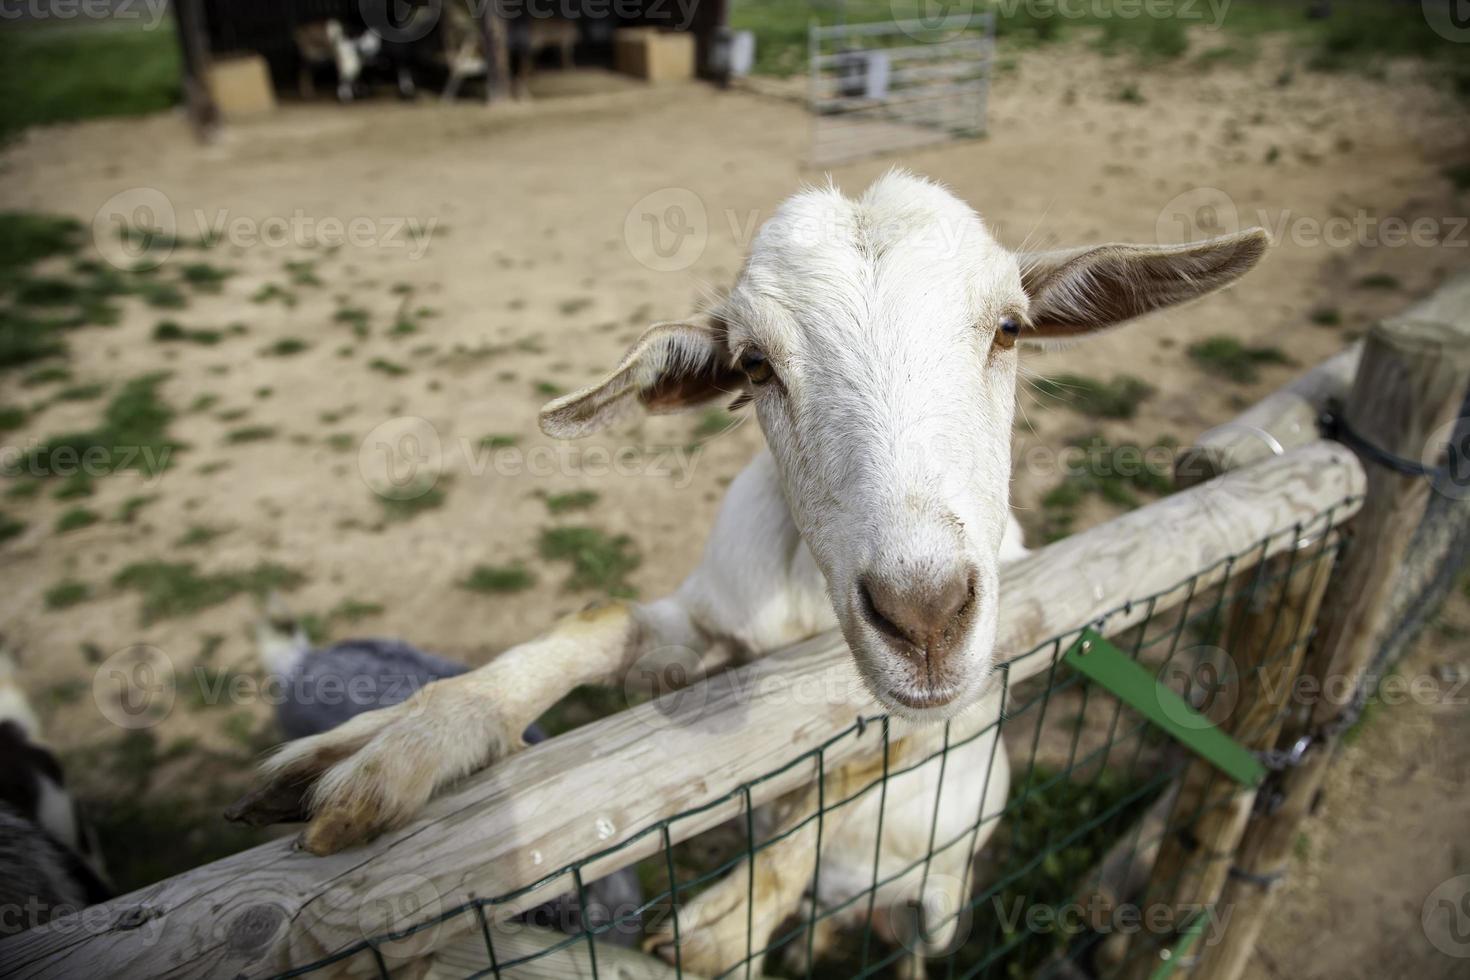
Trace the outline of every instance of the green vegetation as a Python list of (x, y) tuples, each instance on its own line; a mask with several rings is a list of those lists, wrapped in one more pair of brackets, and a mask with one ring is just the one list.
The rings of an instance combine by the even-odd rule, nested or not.
[(1357, 284), (1359, 288), (1375, 290), (1390, 291), (1402, 289), (1402, 285), (1399, 279), (1391, 274), (1383, 273), (1375, 273), (1364, 276), (1358, 280)]
[(220, 291), (224, 282), (233, 275), (232, 271), (204, 262), (192, 262), (179, 267), (181, 280), (200, 292), (216, 293)]
[(295, 294), (276, 284), (272, 283), (261, 286), (250, 298), (251, 302), (261, 304), (277, 301), (289, 308), (294, 307), (297, 302)]
[(479, 440), (479, 447), (492, 450), (512, 447), (518, 444), (520, 437), (516, 435), (506, 434), (491, 434), (483, 437)]
[(549, 381), (541, 380), (534, 382), (533, 386), (535, 393), (543, 397), (556, 397), (563, 393), (562, 389), (557, 385)]
[(154, 29), (116, 29), (113, 23), (93, 29), (26, 29), (9, 25), (0, 34), (0, 59), (7, 67), (0, 75), (0, 139), (9, 138), (28, 126), (107, 116), (143, 114), (165, 110), (177, 102), (181, 88), (178, 46), (170, 17)]
[(26, 410), (18, 406), (0, 406), (0, 434), (20, 428), (25, 422), (28, 416)]
[(545, 529), (541, 533), (539, 548), (541, 556), (547, 560), (570, 562), (572, 570), (564, 586), (570, 590), (597, 589), (617, 597), (632, 597), (637, 592), (626, 580), (627, 575), (637, 568), (641, 560), (630, 538), (624, 535), (613, 536), (592, 527), (558, 527)]
[(599, 499), (599, 494), (589, 490), (582, 490), (559, 494), (551, 494), (544, 497), (544, 501), (549, 512), (554, 515), (591, 508)]
[(222, 331), (207, 329), (187, 329), (171, 319), (157, 322), (152, 334), (152, 339), (156, 342), (166, 343), (173, 342), (189, 342), (205, 346), (217, 345), (223, 337)]
[(104, 394), (107, 386), (103, 383), (91, 383), (71, 386), (57, 392), (55, 397), (60, 401), (85, 401), (94, 400)]
[[(85, 237), (85, 226), (74, 218), (30, 212), (14, 211), (0, 211), (0, 276), (8, 278), (13, 271), (53, 256), (73, 254), (79, 250)], [(4, 50), (4, 41), (0, 39), (0, 50)], [(8, 108), (0, 112), (12, 111)]]
[(1337, 327), (1341, 325), (1342, 319), (1339, 311), (1334, 307), (1320, 307), (1313, 310), (1309, 315), (1310, 322), (1317, 326), (1330, 327)]
[(73, 580), (65, 580), (47, 589), (43, 595), (44, 601), (48, 609), (57, 610), (68, 608), (84, 601), (91, 596), (91, 589), (88, 584)]
[(210, 543), (228, 532), (228, 529), (221, 528), (205, 525), (191, 525), (174, 543), (174, 547), (201, 547)]
[(143, 508), (154, 503), (159, 499), (157, 495), (141, 495), (128, 498), (119, 508), (115, 518), (118, 522), (129, 524), (133, 523)]
[(1047, 541), (1059, 540), (1073, 532), (1078, 509), (1088, 497), (1097, 497), (1117, 507), (1131, 509), (1141, 505), (1140, 493), (1154, 498), (1171, 492), (1174, 442), (1163, 438), (1147, 448), (1131, 442), (1114, 446), (1099, 434), (1070, 441), (1071, 453), (1062, 456), (1067, 471), (1063, 479), (1042, 498), (1043, 535)]
[[(1177, 15), (1150, 5), (1147, 16), (1123, 0), (1103, 0), (1096, 4), (1060, 11), (1053, 4), (995, 4), (996, 31), (1002, 51), (1074, 39), (1088, 40), (1106, 54), (1128, 54), (1145, 64), (1175, 60), (1199, 49), (1194, 65), (1249, 65), (1258, 54), (1253, 38), (1268, 31), (1283, 34), (1304, 51), (1312, 69), (1374, 71), (1385, 57), (1418, 57), (1444, 67), (1462, 92), (1470, 93), (1470, 73), (1461, 64), (1459, 45), (1426, 26), (1423, 13), (1416, 4), (1396, 5), (1364, 0), (1338, 0), (1329, 19), (1305, 19), (1299, 7), (1262, 0), (1235, 0), (1224, 17), (1188, 0), (1173, 0)], [(756, 33), (756, 74), (789, 76), (807, 71), (808, 22), (814, 20), (826, 26), (837, 22), (838, 5), (793, 4), (785, 0), (735, 0), (730, 9), (730, 26)], [(933, 16), (935, 9), (919, 0), (850, 0), (844, 6), (849, 24)]]
[(52, 437), (30, 451), (26, 465), (29, 472), (50, 475), (64, 475), (74, 471), (77, 461), (85, 459), (90, 473), (108, 473), (121, 469), (136, 469), (152, 477), (166, 469), (178, 445), (169, 438), (167, 429), (174, 416), (173, 410), (159, 397), (157, 389), (167, 376), (157, 372), (127, 381), (106, 407), (101, 423), (94, 429)]
[(298, 338), (288, 337), (277, 341), (262, 350), (262, 354), (269, 356), (285, 357), (297, 354), (310, 349), (310, 344)]
[(462, 588), (472, 591), (490, 594), (500, 594), (521, 591), (535, 585), (535, 577), (521, 565), (496, 566), (482, 564), (474, 567), (463, 581), (459, 583)]
[(86, 508), (76, 507), (63, 512), (57, 519), (55, 526), (57, 533), (64, 533), (90, 526), (98, 522), (100, 518), (97, 513)]
[(409, 369), (401, 365), (383, 358), (375, 358), (369, 362), (369, 368), (390, 377), (399, 377), (409, 374)]
[(447, 498), (445, 487), (448, 482), (446, 478), (434, 482), (418, 481), (405, 488), (377, 492), (375, 496), (383, 509), (385, 520), (397, 522), (407, 521), (426, 511), (437, 509), (443, 505)]
[(1041, 378), (1034, 383), (1035, 390), (1046, 398), (1055, 400), (1074, 412), (1090, 417), (1117, 419), (1130, 419), (1135, 415), (1139, 405), (1155, 393), (1155, 388), (1139, 379), (1128, 375), (1118, 375), (1106, 382), (1071, 374), (1063, 374), (1050, 378)]
[(10, 516), (0, 510), (0, 543), (21, 535), (27, 525), (23, 522)]
[(278, 431), (274, 426), (257, 425), (255, 426), (248, 426), (233, 430), (226, 435), (225, 442), (232, 445), (271, 440), (277, 437)]
[(726, 409), (708, 409), (701, 413), (699, 420), (693, 431), (693, 438), (698, 442), (703, 442), (723, 433), (735, 423), (736, 419)]
[(115, 588), (137, 592), (142, 596), (141, 623), (146, 626), (163, 619), (189, 615), (224, 602), (242, 593), (262, 595), (272, 589), (291, 590), (304, 581), (299, 572), (274, 563), (264, 562), (249, 569), (211, 573), (200, 573), (193, 562), (170, 562), (150, 560), (130, 564), (117, 573), (111, 582)]
[(1259, 366), (1290, 364), (1290, 360), (1280, 348), (1273, 346), (1254, 346), (1245, 344), (1235, 337), (1220, 335), (1192, 344), (1188, 349), (1188, 354), (1194, 362), (1209, 374), (1237, 383), (1252, 383), (1259, 379)]

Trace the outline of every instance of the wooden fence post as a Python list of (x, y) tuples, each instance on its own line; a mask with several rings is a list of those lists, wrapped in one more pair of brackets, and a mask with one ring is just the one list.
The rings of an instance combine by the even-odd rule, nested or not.
[(1365, 501), (1353, 525), (1354, 539), (1336, 571), (1303, 672), (1316, 690), (1298, 689), (1315, 703), (1294, 705), (1277, 745), (1289, 747), (1305, 736), (1314, 740), (1301, 764), (1285, 770), (1266, 811), (1249, 825), (1235, 861), (1235, 871), (1219, 900), (1231, 916), (1223, 942), (1203, 950), (1194, 976), (1211, 980), (1233, 980), (1241, 974), (1270, 911), (1274, 883), (1283, 876), (1299, 825), (1312, 809), (1359, 681), (1387, 631), (1387, 605), (1410, 539), (1424, 514), (1431, 480), (1387, 465), (1387, 455), (1419, 462), (1432, 447), (1426, 445), (1453, 420), (1470, 377), (1470, 332), (1437, 322), (1398, 319), (1381, 324), (1370, 332), (1343, 417), (1367, 474)]
[[(1300, 543), (1296, 549), (1242, 573), (1221, 588), (1241, 587), (1247, 593), (1235, 603), (1223, 640), (1230, 662), (1216, 693), (1231, 710), (1217, 725), (1247, 748), (1258, 752), (1272, 747), (1278, 735), (1292, 683), (1297, 677), (1331, 572), (1325, 557), (1335, 548), (1336, 532), (1327, 529), (1325, 539)], [(1194, 759), (1181, 777), (1179, 792), (1142, 902), (1144, 923), (1151, 921), (1155, 904), (1166, 904), (1171, 908), (1170, 929), (1179, 929), (1194, 911), (1212, 908), (1220, 895), (1255, 801), (1255, 790), (1238, 785), (1205, 760)], [(1169, 935), (1140, 931), (1130, 943), (1122, 975), (1138, 978), (1151, 977), (1170, 946)]]

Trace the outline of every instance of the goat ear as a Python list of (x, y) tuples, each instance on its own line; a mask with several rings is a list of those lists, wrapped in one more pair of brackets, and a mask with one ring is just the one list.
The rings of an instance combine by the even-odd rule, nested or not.
[(1242, 232), (1178, 246), (1113, 244), (1020, 256), (1023, 286), (1030, 299), (1031, 329), (1022, 332), (1020, 339), (1042, 341), (1063, 339), (1103, 329), (1158, 309), (1195, 299), (1233, 282), (1256, 264), (1267, 248), (1268, 238), (1263, 229), (1253, 228)]
[(639, 407), (650, 413), (661, 414), (693, 408), (742, 390), (745, 377), (730, 365), (723, 324), (706, 325), (683, 323), (659, 323), (649, 328), (608, 377), (592, 386), (549, 402), (540, 413), (541, 429), (554, 438), (577, 438), (600, 430)]

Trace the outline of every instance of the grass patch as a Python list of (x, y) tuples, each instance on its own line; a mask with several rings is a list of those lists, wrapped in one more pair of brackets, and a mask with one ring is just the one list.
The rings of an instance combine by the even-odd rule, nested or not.
[(383, 358), (374, 358), (368, 365), (370, 369), (391, 377), (400, 377), (410, 373), (408, 368)]
[(191, 525), (174, 543), (174, 547), (201, 547), (210, 543), (227, 533), (229, 530), (205, 525)]
[(627, 576), (639, 566), (641, 559), (630, 538), (624, 535), (613, 536), (592, 527), (559, 527), (544, 529), (541, 534), (539, 548), (541, 556), (547, 560), (570, 562), (572, 570), (564, 586), (570, 590), (601, 590), (612, 596), (633, 597), (637, 592), (626, 580)]
[(268, 356), (286, 357), (301, 353), (309, 349), (311, 345), (299, 338), (287, 337), (279, 340), (264, 349), (261, 353)]
[(86, 508), (78, 507), (63, 512), (56, 520), (55, 528), (58, 533), (65, 533), (91, 526), (99, 521), (100, 517), (96, 512)]
[(541, 380), (534, 382), (533, 387), (536, 394), (543, 397), (556, 397), (563, 393), (561, 388), (557, 385), (549, 381)]
[(8, 541), (20, 535), (27, 526), (24, 522), (14, 518), (0, 510), (0, 542)]
[(448, 481), (441, 480), (436, 483), (416, 482), (406, 488), (374, 493), (383, 510), (384, 518), (391, 522), (400, 522), (410, 520), (422, 513), (442, 507), (447, 498), (447, 494), (443, 484)]
[(1340, 312), (1335, 307), (1320, 307), (1313, 310), (1309, 315), (1309, 321), (1314, 325), (1331, 328), (1341, 326), (1342, 320)]
[(110, 22), (96, 29), (47, 30), (11, 28), (0, 32), (0, 59), (7, 67), (0, 75), (0, 138), (10, 137), (29, 126), (109, 116), (137, 115), (165, 110), (177, 102), (180, 94), (180, 59), (171, 17), (153, 29), (115, 29), (125, 21)]
[(216, 293), (221, 291), (224, 282), (233, 275), (232, 271), (204, 262), (186, 263), (180, 267), (180, 280), (200, 292)]
[(152, 560), (129, 564), (114, 576), (112, 583), (116, 589), (138, 592), (142, 598), (140, 617), (145, 626), (164, 619), (186, 616), (222, 603), (242, 593), (262, 595), (273, 589), (290, 590), (305, 581), (301, 573), (274, 563), (264, 562), (248, 569), (210, 573), (200, 572), (194, 563)]
[(152, 334), (152, 339), (159, 343), (187, 342), (207, 346), (214, 346), (223, 339), (223, 333), (217, 330), (207, 329), (189, 329), (172, 320), (165, 320), (157, 323)]
[(133, 523), (144, 508), (154, 503), (160, 498), (156, 495), (140, 495), (131, 497), (124, 501), (116, 513), (115, 520), (121, 523), (129, 524)]
[(592, 508), (599, 499), (599, 494), (589, 490), (582, 490), (559, 494), (550, 494), (543, 499), (549, 512), (554, 515)]
[(1357, 287), (1364, 289), (1387, 291), (1394, 291), (1402, 288), (1402, 284), (1398, 278), (1390, 274), (1384, 273), (1375, 273), (1364, 276), (1357, 281)]
[(535, 585), (535, 577), (521, 565), (497, 566), (480, 564), (474, 567), (459, 585), (466, 590), (488, 594), (501, 594), (521, 591)]
[(26, 410), (18, 406), (0, 406), (0, 433), (12, 431), (21, 427), (25, 422), (28, 416)]
[(55, 397), (60, 401), (84, 401), (95, 400), (104, 394), (107, 386), (103, 383), (91, 383), (89, 384), (76, 385), (65, 388), (58, 392)]
[[(79, 221), (70, 217), (23, 211), (0, 211), (0, 275), (53, 256), (74, 254), (80, 249), (85, 237), (85, 226)], [(4, 40), (0, 38), (0, 50), (4, 50)], [(11, 111), (7, 106), (0, 113)]]
[(66, 367), (57, 365), (39, 369), (28, 374), (23, 378), (22, 383), (25, 387), (35, 387), (47, 384), (70, 381), (73, 377), (71, 371)]
[(113, 472), (119, 469), (137, 469), (152, 477), (166, 469), (173, 452), (180, 447), (169, 437), (167, 429), (174, 417), (173, 409), (159, 396), (158, 389), (167, 376), (161, 372), (138, 377), (126, 382), (105, 408), (101, 424), (94, 429), (50, 439), (32, 453), (33, 461), (42, 463), (43, 472), (54, 473), (58, 468), (50, 465), (64, 449), (94, 461), (94, 471)]
[(279, 302), (290, 309), (296, 305), (297, 299), (294, 293), (276, 284), (272, 283), (264, 285), (258, 289), (250, 297), (250, 301), (261, 305), (272, 302)]
[(719, 435), (728, 429), (736, 419), (725, 409), (712, 408), (702, 412), (693, 431), (693, 438), (697, 441), (704, 441)]
[(1279, 347), (1248, 345), (1233, 337), (1220, 335), (1192, 344), (1188, 349), (1189, 357), (1208, 374), (1237, 383), (1252, 383), (1258, 380), (1260, 367), (1264, 365), (1282, 365), (1292, 363)]
[(277, 437), (278, 431), (274, 426), (257, 425), (255, 426), (248, 426), (233, 430), (227, 434), (224, 441), (231, 445), (272, 440)]
[(53, 498), (57, 500), (72, 500), (92, 496), (95, 492), (95, 486), (91, 476), (84, 470), (77, 470), (66, 477), (54, 493)]
[(1155, 389), (1144, 381), (1128, 375), (1118, 375), (1106, 382), (1072, 374), (1064, 374), (1049, 378), (1043, 378), (1036, 381), (1034, 386), (1039, 394), (1059, 402), (1069, 409), (1085, 416), (1115, 419), (1133, 419), (1140, 404), (1155, 393)]
[(513, 447), (519, 443), (520, 437), (516, 435), (506, 434), (491, 434), (483, 437), (478, 441), (481, 448), (492, 450)]
[(65, 580), (47, 589), (43, 594), (44, 602), (48, 609), (55, 610), (65, 609), (78, 604), (88, 599), (92, 593), (91, 587), (86, 583), (74, 580)]
[(1103, 437), (1095, 435), (1071, 441), (1070, 445), (1082, 454), (1067, 457), (1067, 472), (1063, 479), (1042, 498), (1043, 535), (1048, 542), (1064, 538), (1074, 530), (1076, 512), (1087, 498), (1094, 496), (1122, 509), (1134, 509), (1142, 503), (1141, 494), (1151, 498), (1166, 495), (1172, 490), (1173, 440), (1163, 439), (1146, 448), (1134, 443), (1111, 444)]

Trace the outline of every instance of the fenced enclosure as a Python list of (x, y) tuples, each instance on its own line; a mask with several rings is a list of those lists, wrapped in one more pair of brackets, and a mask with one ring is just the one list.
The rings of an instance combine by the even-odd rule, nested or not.
[(812, 117), (810, 164), (818, 166), (984, 134), (986, 130), (986, 109), (994, 46), (995, 13), (989, 11), (957, 17), (820, 26), (814, 23), (809, 29), (809, 107)]
[[(722, 976), (915, 976), (907, 938), (955, 935), (925, 949), (930, 977), (1156, 977), (1176, 969), (1211, 978), (1237, 977), (1352, 705), (1340, 699), (1300, 700), (1298, 680), (1358, 683), (1391, 627), (1394, 579), (1441, 468), (1410, 466), (1452, 422), (1470, 381), (1470, 302), (1375, 328), (1337, 391), (1341, 429), (1367, 454), (1254, 414), (1278, 452), (1183, 453), (1178, 493), (1035, 552), (1003, 571), (997, 671), (990, 697), (943, 728), (915, 731), (873, 710), (839, 636), (823, 636), (573, 731), (507, 759), (437, 799), (413, 825), (331, 858), (309, 857), (277, 841), (0, 943), (0, 970), (22, 976), (113, 975), (624, 977), (708, 976), (688, 967), (702, 927), (723, 922)], [(968, 820), (940, 831), (937, 802), (913, 855), (885, 854), (881, 827), (931, 779), (940, 795), (972, 794)], [(831, 900), (829, 843), (854, 828), (870, 831), (863, 876)], [(625, 867), (637, 868), (644, 898), (632, 907), (597, 909), (593, 883)], [(609, 942), (665, 928), (671, 964)], [(764, 903), (770, 875), (795, 881), (818, 902)], [(568, 893), (576, 898), (554, 914), (564, 933), (519, 921), (524, 913)], [(919, 900), (949, 868), (959, 868), (948, 907)], [(676, 917), (718, 894), (732, 899), (720, 917)], [(1007, 757), (1011, 776), (992, 797), (990, 776)], [(1186, 470), (1208, 458), (1211, 480)]]

